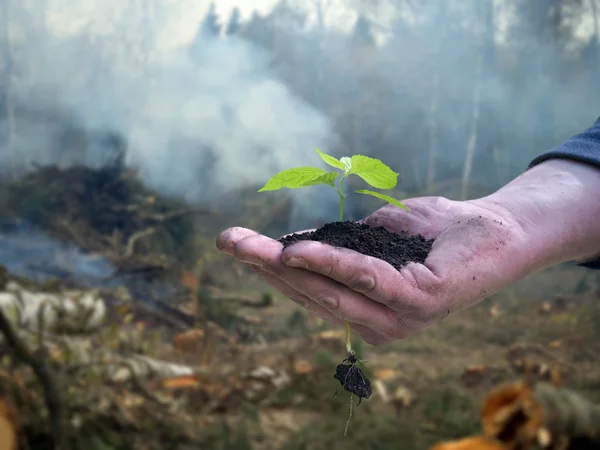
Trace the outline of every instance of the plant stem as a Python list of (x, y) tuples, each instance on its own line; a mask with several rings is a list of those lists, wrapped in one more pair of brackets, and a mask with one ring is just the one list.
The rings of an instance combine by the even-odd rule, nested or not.
[(346, 350), (349, 356), (350, 355), (354, 355), (354, 351), (353, 351), (351, 343), (351, 333), (350, 324), (347, 320), (345, 323), (346, 338), (345, 342), (346, 346)]
[(341, 178), (340, 183), (340, 187), (338, 191), (339, 197), (340, 195), (339, 214), (339, 221), (342, 222), (343, 220), (343, 209), (345, 197), (344, 190), (344, 182), (345, 176)]
[[(350, 323), (347, 321), (345, 321), (345, 340), (346, 350), (348, 355), (354, 355), (354, 351), (352, 350), (351, 341), (351, 332)], [(338, 192), (340, 197), (339, 216), (339, 221), (342, 222), (343, 220), (343, 207), (345, 198), (344, 189), (344, 185), (345, 175), (340, 180), (340, 186)]]

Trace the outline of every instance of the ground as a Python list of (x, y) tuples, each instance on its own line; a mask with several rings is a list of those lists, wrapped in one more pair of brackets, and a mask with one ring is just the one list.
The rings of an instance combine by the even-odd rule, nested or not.
[[(18, 429), (23, 448), (50, 449), (52, 439), (65, 441), (64, 449), (112, 449), (322, 450), (385, 449), (428, 450), (437, 443), (478, 433), (480, 408), (490, 389), (501, 383), (530, 377), (546, 379), (571, 389), (600, 404), (600, 304), (597, 273), (569, 263), (539, 271), (470, 308), (457, 313), (414, 336), (383, 346), (373, 347), (355, 338), (353, 346), (371, 383), (373, 394), (358, 405), (333, 377), (337, 366), (345, 357), (344, 330), (313, 317), (274, 290), (254, 274), (216, 250), (213, 242), (221, 229), (241, 222), (252, 228), (269, 222), (271, 237), (288, 228), (289, 198), (257, 204), (239, 199), (254, 198), (254, 190), (237, 195), (239, 201), (230, 212), (191, 209), (177, 201), (159, 197), (136, 182), (128, 172), (73, 169), (66, 172), (50, 166), (5, 191), (0, 226), (3, 240), (0, 265), (53, 276), (51, 282), (17, 278), (0, 267), (0, 307), (24, 298), (29, 306), (44, 297), (58, 305), (83, 305), (80, 298), (101, 299), (108, 315), (98, 328), (88, 329), (87, 306), (42, 322), (41, 331), (20, 322), (15, 310), (8, 315), (12, 326), (0, 325), (3, 337), (12, 330), (17, 339), (0, 339), (0, 429)], [(41, 237), (17, 219), (24, 217), (55, 239), (68, 242), (97, 255), (90, 260)], [(107, 278), (98, 255), (112, 262), (119, 270)], [(104, 195), (106, 179), (111, 180), (112, 196)], [(83, 187), (74, 190), (72, 180)]]
[[(600, 352), (600, 304), (594, 290), (580, 286), (586, 269), (565, 265), (536, 273), (484, 301), (477, 306), (449, 317), (439, 324), (411, 337), (389, 345), (373, 347), (363, 343), (362, 352), (372, 380), (382, 379), (389, 397), (385, 400), (376, 388), (373, 396), (354, 409), (346, 437), (344, 431), (349, 410), (348, 395), (340, 394), (335, 401), (332, 397), (337, 381), (325, 378), (318, 384), (319, 390), (307, 405), (288, 410), (279, 419), (288, 423), (284, 449), (379, 449), (396, 448), (420, 450), (429, 448), (435, 442), (467, 436), (479, 430), (478, 417), (483, 399), (492, 386), (520, 378), (519, 361), (529, 360), (540, 369), (560, 367), (563, 385), (584, 394), (594, 401), (600, 402), (600, 364), (597, 357)], [(263, 317), (275, 327), (280, 326), (281, 318), (289, 316), (297, 307), (291, 302), (279, 298), (269, 314)], [(329, 353), (331, 375), (337, 359), (343, 356), (341, 341), (339, 348)], [(311, 355), (302, 355), (314, 359), (323, 354), (316, 348)], [(262, 441), (258, 448), (271, 448), (268, 443)], [(573, 294), (578, 290), (588, 290), (583, 293)]]

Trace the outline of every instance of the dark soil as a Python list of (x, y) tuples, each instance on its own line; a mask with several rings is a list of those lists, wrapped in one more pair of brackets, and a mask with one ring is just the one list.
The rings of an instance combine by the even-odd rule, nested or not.
[(369, 379), (365, 377), (362, 371), (358, 366), (358, 361), (354, 355), (350, 355), (347, 359), (337, 366), (334, 378), (337, 379), (345, 390), (354, 394), (362, 401), (363, 398), (367, 399), (371, 396), (372, 392), (371, 384)]
[(373, 227), (355, 222), (347, 221), (328, 223), (313, 231), (305, 233), (291, 234), (278, 240), (286, 247), (302, 240), (309, 240), (322, 242), (333, 246), (346, 248), (386, 261), (398, 270), (409, 262), (424, 263), (431, 249), (434, 240), (427, 240), (423, 236), (393, 233), (382, 227)]

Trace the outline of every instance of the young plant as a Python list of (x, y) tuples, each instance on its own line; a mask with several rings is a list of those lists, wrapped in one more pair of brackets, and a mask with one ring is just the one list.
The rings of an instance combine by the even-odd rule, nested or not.
[(326, 185), (336, 189), (340, 199), (339, 204), (339, 220), (343, 222), (344, 199), (349, 195), (355, 193), (372, 196), (404, 209), (409, 209), (399, 201), (391, 197), (375, 191), (361, 189), (345, 194), (344, 189), (344, 182), (348, 176), (355, 175), (361, 178), (372, 187), (382, 190), (393, 189), (397, 184), (398, 173), (393, 172), (390, 168), (380, 160), (362, 155), (355, 155), (351, 157), (343, 157), (339, 159), (321, 152), (319, 149), (315, 149), (326, 164), (342, 171), (338, 187), (334, 184), (341, 172), (332, 171), (328, 172), (320, 168), (308, 167), (301, 167), (284, 170), (273, 176), (258, 192), (273, 191), (285, 188), (294, 189), (318, 185)]
[[(387, 195), (372, 190), (360, 189), (345, 194), (344, 187), (344, 181), (351, 175), (356, 175), (374, 188), (382, 190), (394, 188), (397, 184), (398, 174), (380, 160), (362, 155), (355, 155), (351, 157), (343, 157), (338, 159), (315, 149), (325, 163), (341, 171), (326, 171), (320, 168), (308, 167), (301, 167), (283, 170), (272, 177), (267, 182), (258, 192), (275, 191), (284, 188), (295, 189), (319, 185), (325, 185), (335, 189), (339, 196), (339, 222), (343, 221), (344, 201), (350, 195), (355, 193), (372, 196), (404, 209), (409, 209), (399, 201)], [(346, 321), (346, 338), (345, 342), (348, 355), (355, 356), (351, 344), (350, 324)], [(338, 186), (334, 183), (341, 174)]]

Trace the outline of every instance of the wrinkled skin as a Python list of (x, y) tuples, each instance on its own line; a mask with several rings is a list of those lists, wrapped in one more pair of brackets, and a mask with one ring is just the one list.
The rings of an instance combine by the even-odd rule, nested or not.
[(224, 231), (217, 239), (217, 247), (247, 265), (283, 294), (321, 318), (334, 323), (350, 322), (353, 329), (368, 343), (381, 344), (407, 337), (420, 331), (452, 313), (468, 307), (539, 268), (567, 260), (600, 254), (600, 194), (589, 200), (590, 192), (600, 193), (600, 173), (597, 169), (575, 162), (551, 161), (533, 168), (491, 196), (471, 201), (453, 201), (440, 197), (424, 197), (405, 200), (409, 212), (390, 206), (383, 207), (361, 221), (373, 226), (383, 226), (392, 231), (406, 231), (436, 240), (425, 264), (409, 263), (400, 272), (384, 261), (346, 249), (333, 247), (313, 241), (301, 241), (285, 249), (275, 240), (248, 229), (236, 227)]

